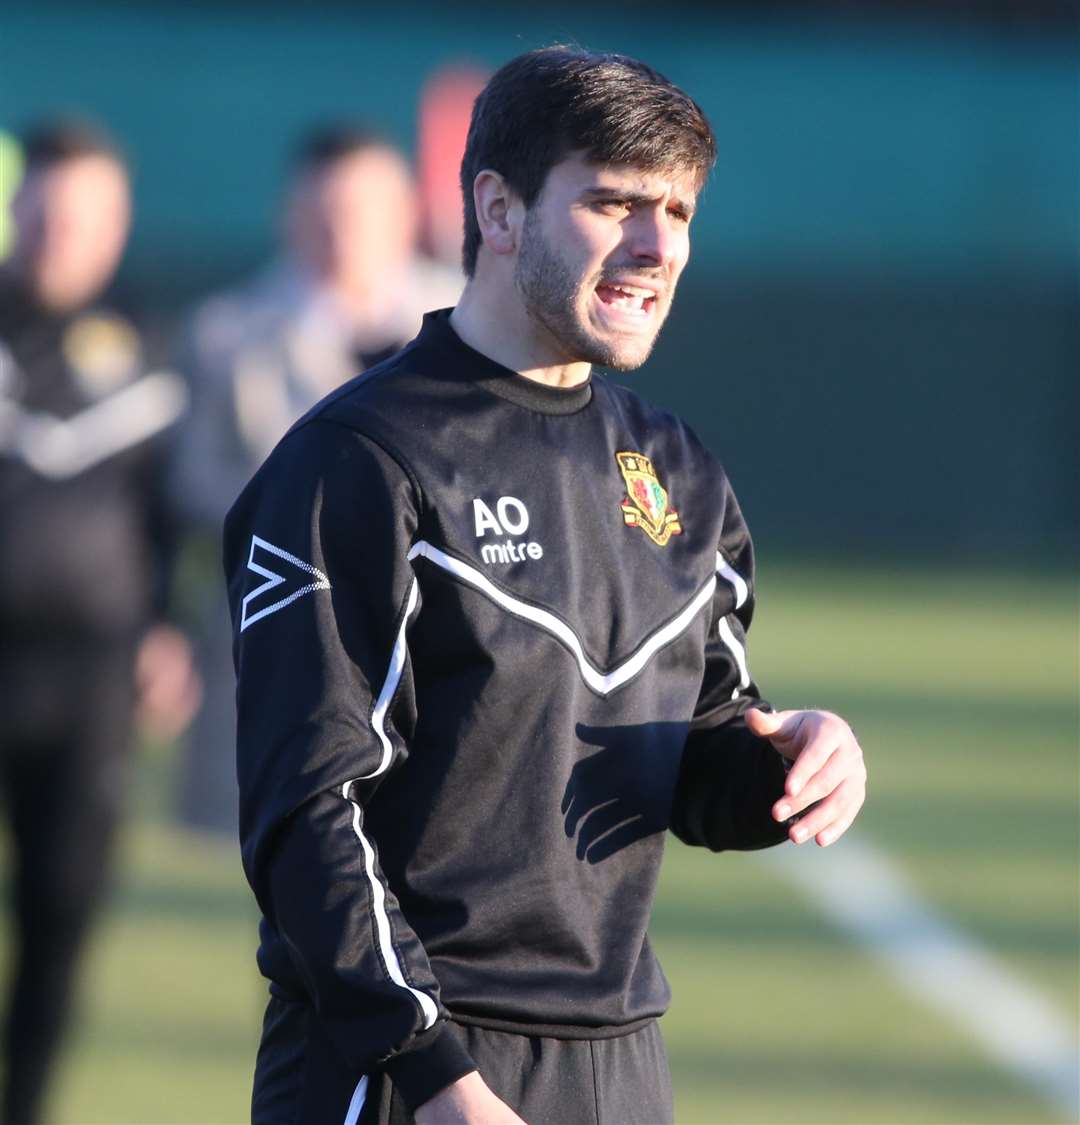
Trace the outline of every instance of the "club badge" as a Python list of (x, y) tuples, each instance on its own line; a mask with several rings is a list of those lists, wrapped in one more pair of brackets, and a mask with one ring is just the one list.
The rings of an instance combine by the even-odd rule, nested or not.
[(660, 546), (666, 546), (671, 536), (683, 533), (678, 512), (669, 508), (668, 495), (660, 483), (650, 459), (636, 452), (617, 452), (615, 456), (626, 485), (628, 499), (622, 502), (621, 507), (625, 524), (630, 527), (640, 527), (653, 542)]
[(130, 382), (140, 373), (141, 351), (139, 338), (135, 330), (126, 320), (111, 314), (93, 313), (80, 316), (67, 327), (62, 338), (62, 349), (70, 370), (81, 387), (91, 400), (103, 398)]

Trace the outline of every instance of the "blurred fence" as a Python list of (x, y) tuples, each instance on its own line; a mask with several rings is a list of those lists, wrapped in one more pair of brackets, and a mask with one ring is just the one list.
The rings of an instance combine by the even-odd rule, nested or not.
[(695, 250), (673, 321), (649, 367), (631, 378), (645, 393), (686, 414), (727, 463), (759, 538), (811, 552), (899, 553), (911, 561), (954, 556), (1022, 567), (1058, 562), (1077, 545), (1076, 483), (1080, 462), (1067, 426), (1079, 409), (1080, 329), (1077, 278), (1080, 146), (1076, 78), (1080, 50), (1069, 22), (982, 24), (899, 13), (813, 19), (804, 8), (749, 17), (687, 9), (658, 27), (647, 7), (570, 6), (472, 11), (416, 3), (373, 12), (368, 5), (33, 4), (11, 0), (4, 19), (0, 126), (15, 127), (38, 113), (72, 108), (99, 117), (124, 139), (136, 163), (138, 217), (123, 280), (147, 302), (175, 312), (198, 293), (242, 274), (269, 252), (286, 148), (314, 120), (362, 115), (411, 145), (420, 83), (436, 65), (458, 59), (493, 66), (523, 49), (560, 39), (639, 54), (694, 92), (717, 126), (721, 156), (694, 230)]

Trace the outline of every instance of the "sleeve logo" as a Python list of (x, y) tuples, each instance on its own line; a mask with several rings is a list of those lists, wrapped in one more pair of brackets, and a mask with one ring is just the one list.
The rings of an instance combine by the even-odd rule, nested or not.
[[(254, 534), (251, 543), (247, 568), (267, 580), (243, 597), (240, 628), (241, 632), (260, 619), (286, 607), (305, 595), (319, 590), (330, 589), (331, 585), (326, 575), (310, 564)], [(291, 565), (291, 569), (282, 567), (280, 563), (273, 563), (284, 575), (255, 560), (258, 554), (267, 563), (273, 561), (266, 558), (267, 553)], [(273, 590), (278, 591), (273, 601), (250, 610), (251, 604)]]
[(625, 524), (630, 527), (640, 527), (653, 542), (660, 546), (665, 546), (673, 535), (682, 534), (682, 528), (677, 511), (669, 507), (668, 495), (660, 483), (650, 459), (637, 452), (617, 452), (615, 456), (626, 486), (628, 498), (622, 501), (621, 508)]

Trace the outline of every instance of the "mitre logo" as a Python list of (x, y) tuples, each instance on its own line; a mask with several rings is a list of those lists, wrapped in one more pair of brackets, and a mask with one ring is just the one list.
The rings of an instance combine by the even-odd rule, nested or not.
[(537, 542), (520, 540), (515, 543), (511, 537), (524, 535), (529, 526), (529, 514), (523, 502), (512, 496), (502, 496), (495, 503), (494, 510), (481, 498), (473, 498), (473, 514), (475, 534), (478, 539), (486, 537), (489, 532), (499, 537), (506, 537), (505, 541), (484, 543), (481, 548), (481, 560), (489, 565), (496, 563), (524, 562), (528, 559), (537, 560), (543, 557), (543, 547)]
[(669, 507), (668, 494), (661, 485), (650, 459), (638, 452), (616, 452), (615, 457), (625, 482), (628, 498), (622, 502), (621, 508), (625, 524), (630, 527), (640, 527), (653, 542), (660, 546), (666, 546), (671, 536), (683, 533), (678, 512)]
[[(243, 632), (257, 621), (285, 608), (304, 596), (318, 591), (332, 589), (328, 577), (320, 570), (286, 550), (256, 535), (252, 535), (247, 569), (265, 579), (263, 583), (245, 595), (242, 601), (240, 631)], [(269, 599), (265, 596), (275, 591)], [(254, 608), (252, 602), (259, 602)]]

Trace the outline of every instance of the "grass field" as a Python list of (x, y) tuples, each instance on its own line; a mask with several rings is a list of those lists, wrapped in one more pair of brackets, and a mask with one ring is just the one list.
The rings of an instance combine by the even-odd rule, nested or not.
[[(772, 699), (784, 707), (828, 706), (851, 719), (871, 761), (870, 800), (856, 833), (886, 851), (929, 903), (1053, 1004), (1075, 1026), (1079, 1007), (1080, 841), (1078, 822), (1078, 623), (1075, 585), (1066, 580), (895, 572), (779, 569), (762, 574), (760, 614), (751, 637), (754, 673)], [(852, 943), (778, 867), (753, 856), (701, 854), (672, 842), (652, 933), (676, 995), (664, 1024), (673, 1063), (679, 1122), (1035, 1123), (1066, 1120), (1048, 1099), (988, 1058), (970, 1034), (907, 993), (869, 950)], [(163, 816), (168, 757), (151, 753), (143, 761), (117, 895), (89, 957), (82, 1012), (54, 1092), (51, 1119), (61, 1123), (223, 1123), (244, 1121), (263, 992), (254, 970), (255, 918), (231, 843), (185, 834)]]

